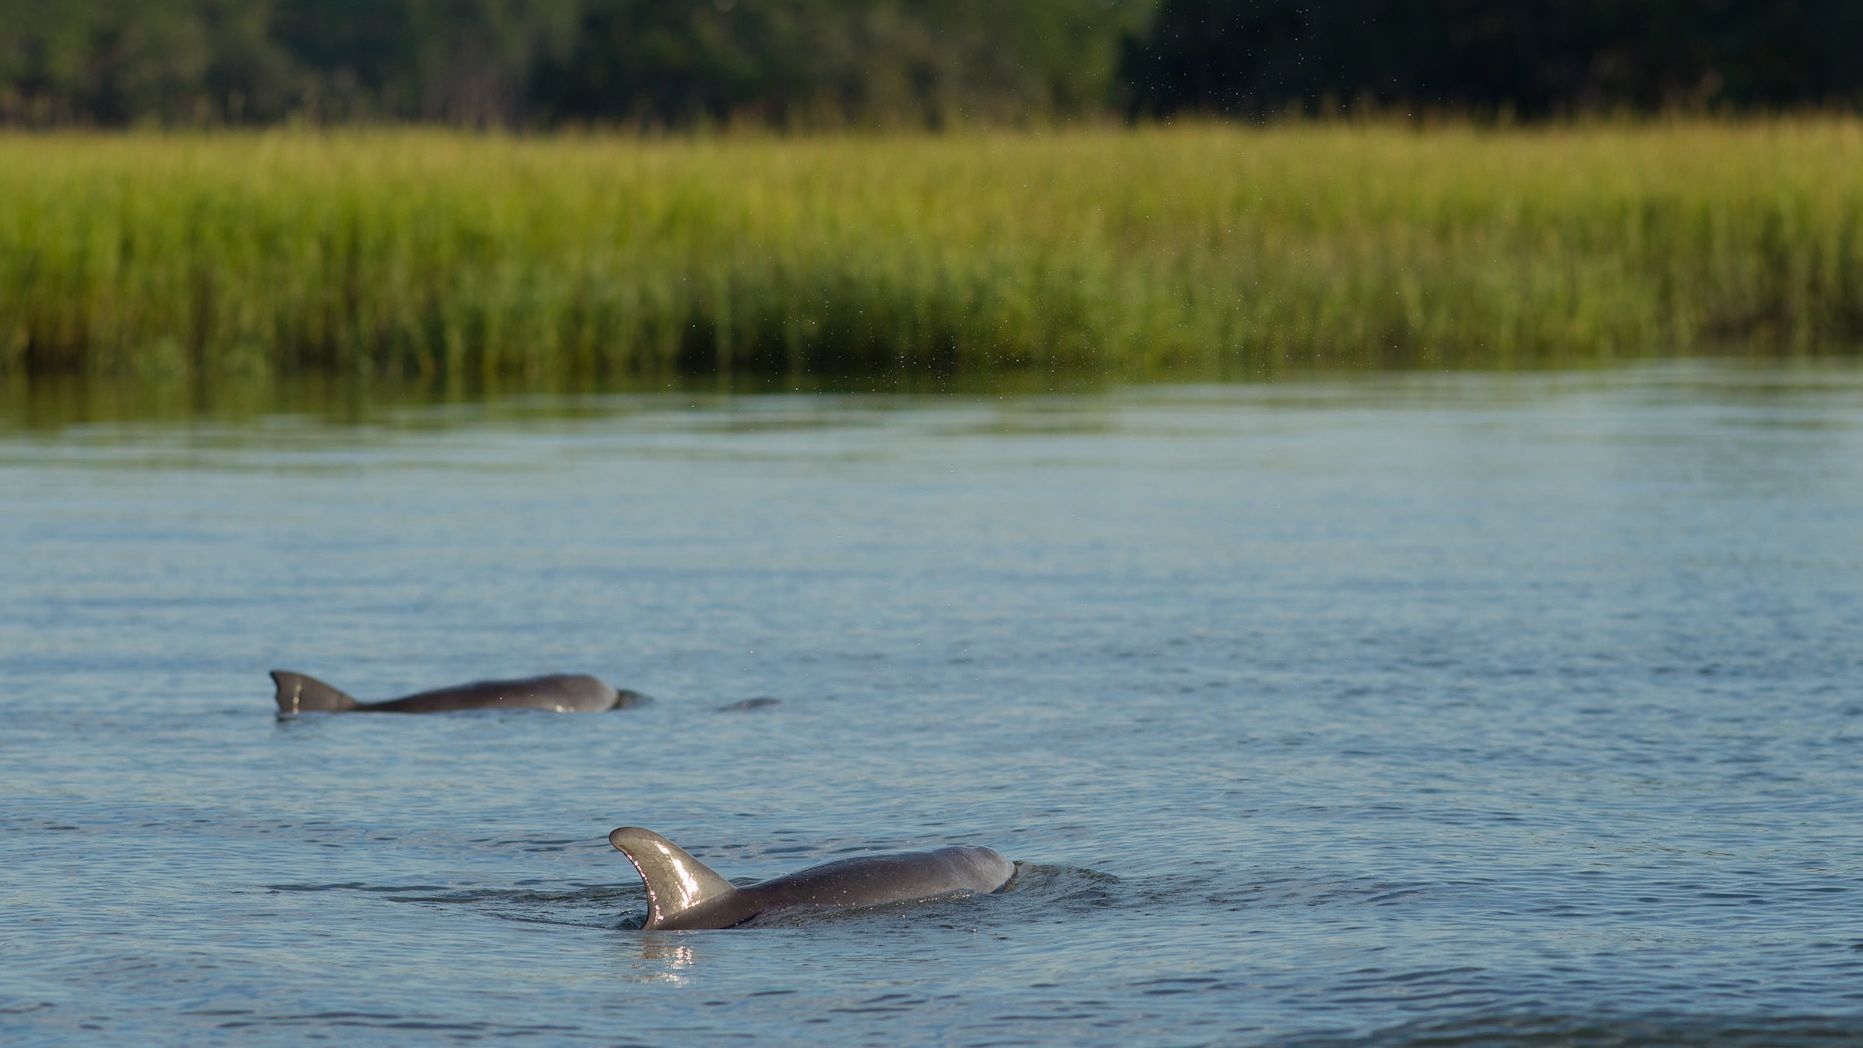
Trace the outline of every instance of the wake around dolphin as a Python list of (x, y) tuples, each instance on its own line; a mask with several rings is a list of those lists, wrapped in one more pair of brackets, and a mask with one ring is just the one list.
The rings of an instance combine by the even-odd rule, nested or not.
[(510, 680), (483, 681), (426, 691), (399, 698), (376, 702), (363, 702), (315, 678), (302, 674), (274, 669), (270, 674), (276, 685), (275, 699), (281, 717), (307, 712), (365, 712), (422, 713), (480, 709), (525, 708), (564, 712), (595, 712), (626, 708), (647, 701), (640, 693), (616, 689), (595, 677), (577, 674), (557, 674)]
[(1014, 864), (991, 849), (980, 847), (948, 847), (932, 851), (890, 854), (837, 860), (748, 886), (735, 886), (666, 838), (635, 826), (612, 830), (608, 841), (631, 861), (645, 882), (650, 910), (644, 929), (679, 930), (730, 928), (772, 911), (831, 911), (929, 899), (963, 893), (989, 893), (1003, 888), (1017, 872)]

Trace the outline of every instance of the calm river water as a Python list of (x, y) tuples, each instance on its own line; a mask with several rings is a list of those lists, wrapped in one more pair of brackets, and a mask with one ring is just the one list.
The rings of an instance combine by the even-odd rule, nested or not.
[[(1583, 374), (1366, 376), (1247, 385), (1140, 386), (1057, 394), (611, 394), (83, 420), (15, 396), (0, 422), (0, 1041), (14, 1047), (59, 1044), (719, 1043), (1857, 1044), (1863, 1030), (1863, 367), (1840, 364), (1675, 363)], [(640, 882), (603, 836), (624, 823), (658, 829), (732, 877), (761, 878), (847, 855), (961, 843), (989, 845), (1026, 865), (1009, 892), (757, 929), (644, 934)], [(267, 669), (307, 671), (368, 698), (486, 677), (584, 670), (657, 699), (623, 713), (273, 717)], [(743, 713), (719, 708), (756, 695), (782, 703)]]

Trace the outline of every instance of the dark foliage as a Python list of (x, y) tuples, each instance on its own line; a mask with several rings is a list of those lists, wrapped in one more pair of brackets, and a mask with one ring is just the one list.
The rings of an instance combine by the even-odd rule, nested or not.
[(1153, 0), (595, 0), (0, 0), (0, 122), (31, 125), (219, 124), (279, 121), (419, 120), (461, 124), (641, 123), (666, 125), (746, 119), (784, 124), (948, 124), (965, 121), (1019, 122), (1103, 111), (1117, 94), (1111, 81), (1120, 40), (1143, 29)]
[(1289, 112), (1323, 113), (1358, 107), (1534, 117), (1583, 111), (1843, 106), (1863, 97), (1863, 64), (1855, 55), (1863, 40), (1863, 4), (1844, 0), (1162, 0), (1149, 32), (1126, 42), (1119, 67), (1133, 114), (1161, 115), (1184, 110), (1250, 116)]
[(1133, 116), (1190, 111), (1250, 116), (1369, 107), (1532, 117), (1575, 111), (1849, 106), (1863, 97), (1863, 2), (1852, 0), (0, 0), (0, 123), (37, 126), (425, 120), (460, 125), (644, 124), (664, 127), (745, 120), (782, 126), (1012, 124), (1108, 112), (1122, 103)]

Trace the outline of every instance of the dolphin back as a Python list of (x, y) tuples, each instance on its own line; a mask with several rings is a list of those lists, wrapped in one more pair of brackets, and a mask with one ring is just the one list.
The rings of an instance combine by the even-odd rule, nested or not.
[(1016, 865), (988, 847), (949, 847), (930, 851), (855, 857), (833, 861), (739, 889), (661, 835), (634, 826), (612, 830), (609, 842), (629, 858), (645, 882), (651, 911), (643, 929), (687, 930), (731, 928), (769, 911), (848, 909), (924, 900), (963, 893), (988, 893), (1002, 890), (1016, 875)]
[(419, 713), (482, 709), (523, 708), (550, 710), (558, 712), (597, 712), (639, 704), (645, 697), (632, 691), (621, 693), (597, 678), (581, 674), (553, 674), (537, 677), (507, 680), (489, 680), (431, 690), (396, 699), (361, 704), (363, 709), (376, 712)]
[(627, 857), (643, 879), (649, 901), (649, 916), (643, 928), (674, 930), (728, 927), (754, 915), (757, 907), (740, 905), (741, 895), (729, 881), (665, 838), (649, 830), (636, 827), (621, 827), (610, 832), (609, 843)]
[(597, 678), (582, 674), (556, 674), (512, 680), (489, 680), (431, 690), (399, 698), (373, 702), (363, 702), (311, 676), (276, 669), (270, 673), (277, 687), (275, 697), (281, 717), (306, 712), (345, 712), (426, 713), (468, 710), (522, 708), (569, 712), (592, 712), (626, 708), (652, 701), (638, 692), (615, 689)]
[(274, 670), (269, 673), (276, 686), (275, 699), (281, 716), (291, 716), (303, 712), (328, 712), (354, 710), (360, 705), (357, 700), (338, 689), (310, 676), (288, 671)]

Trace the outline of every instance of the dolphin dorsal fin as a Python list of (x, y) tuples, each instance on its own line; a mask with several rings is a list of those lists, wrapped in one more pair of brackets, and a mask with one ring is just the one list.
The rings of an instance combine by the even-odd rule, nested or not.
[(609, 843), (627, 857), (642, 877), (649, 898), (650, 912), (644, 928), (654, 929), (676, 924), (680, 916), (700, 906), (731, 896), (737, 890), (730, 882), (669, 840), (651, 831), (635, 827), (620, 827), (609, 833)]
[(307, 675), (287, 671), (275, 670), (269, 673), (276, 685), (275, 699), (281, 716), (292, 716), (302, 712), (323, 712), (353, 710), (360, 705), (355, 699), (338, 689)]

